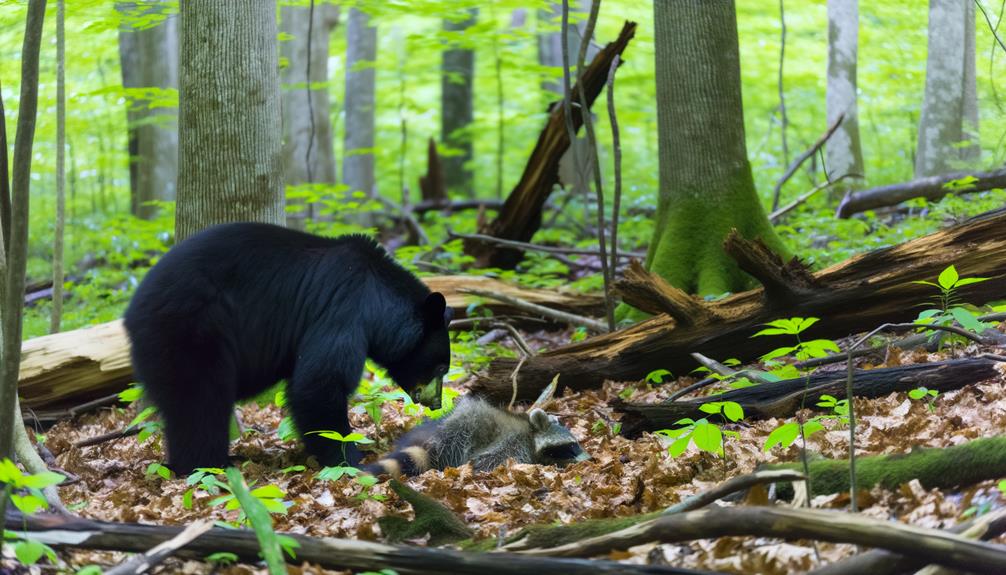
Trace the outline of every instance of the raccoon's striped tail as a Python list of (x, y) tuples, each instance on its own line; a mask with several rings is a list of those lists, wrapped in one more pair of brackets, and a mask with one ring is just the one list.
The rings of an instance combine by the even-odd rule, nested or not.
[(374, 476), (387, 475), (394, 477), (418, 475), (430, 468), (430, 456), (426, 449), (420, 446), (411, 446), (388, 454), (376, 462), (364, 467), (363, 471)]

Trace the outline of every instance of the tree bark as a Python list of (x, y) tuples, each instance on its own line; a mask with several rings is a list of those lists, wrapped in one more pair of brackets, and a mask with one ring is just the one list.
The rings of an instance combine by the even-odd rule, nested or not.
[[(932, 287), (911, 283), (915, 280), (933, 281), (947, 265), (955, 264), (962, 277), (990, 277), (988, 281), (966, 286), (959, 295), (963, 300), (977, 305), (1002, 298), (1006, 285), (1006, 237), (1001, 233), (1006, 225), (1006, 208), (978, 217), (951, 228), (901, 244), (863, 254), (814, 274), (813, 286), (796, 286), (790, 293), (800, 294), (796, 300), (783, 296), (783, 304), (766, 298), (764, 289), (756, 289), (707, 304), (710, 320), (680, 327), (668, 315), (660, 315), (622, 330), (548, 351), (524, 361), (516, 375), (518, 400), (532, 401), (556, 374), (562, 374), (558, 385), (578, 390), (599, 387), (605, 380), (626, 381), (640, 380), (655, 369), (668, 369), (680, 375), (697, 366), (690, 354), (694, 351), (715, 359), (737, 358), (746, 362), (779, 346), (779, 338), (751, 337), (763, 324), (778, 318), (794, 316), (822, 318), (804, 334), (809, 338), (837, 338), (871, 329), (885, 322), (911, 321), (921, 309), (912, 302), (924, 303), (933, 297)], [(502, 401), (510, 401), (516, 360), (500, 359), (491, 362), (487, 373), (474, 384), (471, 391)]]
[(829, 33), (826, 104), (828, 125), (834, 123), (839, 117), (843, 117), (842, 122), (826, 144), (828, 180), (832, 180), (848, 174), (864, 175), (864, 168), (859, 130), (857, 100), (858, 23), (858, 0), (828, 0)]
[[(847, 218), (857, 213), (872, 209), (894, 205), (913, 198), (920, 197), (935, 201), (950, 193), (967, 193), (985, 191), (990, 189), (1006, 187), (1006, 168), (990, 172), (956, 172), (936, 175), (905, 182), (848, 193), (838, 207), (836, 217)], [(953, 184), (960, 181), (958, 185)]]
[[(287, 187), (308, 183), (333, 184), (337, 183), (328, 84), (329, 35), (338, 23), (338, 5), (317, 2), (313, 8), (306, 6), (280, 6), (280, 26), (287, 39), (281, 43), (281, 56), (287, 60), (281, 74), (284, 141), (284, 180)], [(298, 208), (287, 214), (288, 226), (304, 230), (305, 220), (319, 218), (318, 205), (304, 205), (301, 200), (287, 197), (287, 204)], [(310, 27), (310, 47), (307, 41)], [(310, 79), (308, 79), (308, 65), (310, 65)]]
[(788, 253), (772, 227), (757, 196), (745, 142), (735, 3), (731, 0), (713, 0), (702, 2), (654, 2), (660, 192), (653, 237), (648, 250), (647, 268), (686, 292), (709, 296), (751, 288), (754, 282), (722, 250), (722, 241), (732, 229), (737, 229), (743, 238), (759, 238), (774, 251), (784, 255)]
[(975, 62), (975, 8), (973, 2), (954, 0), (929, 0), (928, 50), (925, 89), (919, 125), (915, 175), (918, 178), (947, 172), (975, 159), (980, 152), (977, 137), (977, 112)]
[[(565, 126), (562, 106), (553, 106), (547, 122), (540, 135), (517, 185), (508, 196), (496, 219), (480, 226), (479, 233), (499, 238), (526, 242), (530, 240), (541, 224), (541, 211), (558, 179), (559, 162), (569, 145), (569, 136)], [(604, 47), (597, 55), (581, 76), (577, 86), (573, 86), (573, 93), (578, 93), (578, 84), (582, 81), (588, 105), (592, 104), (604, 87), (611, 64), (616, 54), (621, 55), (635, 34), (636, 23), (626, 21), (617, 39)], [(519, 262), (523, 255), (520, 251), (474, 241), (465, 241), (465, 253), (477, 258), (480, 266), (512, 268)], [(574, 131), (583, 123), (579, 105), (572, 110)]]
[(188, 0), (181, 4), (180, 116), (179, 121), (180, 151), (178, 202), (176, 210), (176, 242), (208, 226), (229, 221), (264, 221), (282, 225), (285, 221), (282, 170), (281, 118), (275, 0), (234, 0), (225, 3), (214, 0)]
[(472, 125), (474, 119), (473, 104), (473, 84), (475, 72), (475, 52), (471, 40), (465, 38), (465, 32), (475, 23), (478, 16), (478, 8), (471, 8), (464, 12), (468, 15), (462, 19), (448, 18), (443, 21), (444, 32), (450, 35), (451, 47), (443, 52), (441, 86), (441, 136), (445, 184), (448, 194), (474, 197), (473, 172), (469, 164), (473, 160)]
[[(177, 108), (158, 103), (166, 97), (162, 92), (145, 98), (138, 95), (128, 97), (127, 117), (129, 129), (129, 140), (132, 214), (147, 220), (157, 215), (157, 208), (146, 203), (152, 201), (175, 201), (178, 166), (178, 143)], [(133, 29), (126, 20), (119, 32), (120, 59), (124, 88), (155, 88), (163, 92), (178, 90), (178, 57), (179, 53), (177, 17), (167, 16), (151, 28)], [(130, 13), (140, 10), (135, 3), (121, 3), (118, 10)], [(146, 10), (161, 13), (166, 10), (164, 5), (155, 3)]]
[(343, 182), (349, 186), (349, 192), (362, 191), (369, 197), (373, 197), (376, 187), (373, 149), (374, 145), (376, 80), (375, 71), (377, 48), (377, 28), (370, 25), (370, 15), (356, 7), (350, 9), (347, 25), (347, 39), (345, 92), (345, 134), (343, 156)]

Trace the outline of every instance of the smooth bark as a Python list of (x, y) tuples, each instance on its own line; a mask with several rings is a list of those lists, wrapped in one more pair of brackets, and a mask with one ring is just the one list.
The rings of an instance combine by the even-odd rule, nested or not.
[(828, 50), (826, 101), (828, 125), (832, 124), (841, 117), (842, 121), (826, 145), (828, 180), (850, 174), (864, 175), (863, 161), (858, 120), (857, 93), (858, 29), (858, 0), (828, 0), (829, 39)]
[(376, 82), (375, 69), (377, 50), (377, 28), (370, 25), (370, 15), (355, 7), (350, 9), (347, 24), (347, 35), (346, 70), (344, 107), (345, 113), (345, 132), (343, 158), (343, 182), (349, 186), (349, 192), (361, 191), (371, 198), (376, 191), (374, 156)]

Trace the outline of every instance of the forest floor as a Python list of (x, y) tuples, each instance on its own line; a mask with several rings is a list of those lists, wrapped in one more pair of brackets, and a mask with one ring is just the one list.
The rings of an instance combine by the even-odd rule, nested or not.
[[(692, 448), (675, 459), (668, 454), (665, 439), (651, 433), (633, 441), (614, 434), (617, 418), (608, 403), (617, 396), (635, 401), (661, 400), (695, 379), (684, 377), (661, 384), (608, 382), (602, 390), (556, 397), (546, 408), (570, 428), (592, 459), (564, 468), (511, 464), (487, 473), (474, 473), (471, 467), (427, 472), (406, 482), (410, 486), (445, 503), (482, 538), (495, 538), (534, 523), (570, 523), (589, 518), (626, 516), (659, 510), (731, 477), (753, 471), (760, 463), (798, 461), (798, 443), (785, 450), (762, 451), (767, 435), (784, 421), (778, 419), (726, 425), (740, 436), (725, 439), (725, 458)], [(105, 409), (57, 424), (46, 433), (46, 445), (56, 455), (59, 467), (80, 479), (62, 488), (63, 500), (84, 517), (115, 521), (182, 525), (203, 518), (234, 520), (237, 512), (211, 506), (212, 495), (197, 493), (190, 509), (182, 501), (189, 487), (183, 478), (167, 480), (146, 471), (149, 464), (163, 461), (158, 437), (139, 444), (135, 435), (86, 448), (72, 447), (76, 441), (125, 428), (135, 415), (136, 407)], [(375, 519), (386, 514), (411, 515), (411, 508), (381, 483), (368, 492), (351, 478), (329, 481), (316, 478), (317, 468), (287, 470), (307, 462), (297, 443), (280, 440), (276, 432), (282, 416), (280, 407), (249, 404), (239, 409), (246, 433), (232, 445), (232, 454), (248, 461), (242, 469), (249, 483), (279, 486), (293, 504), (285, 515), (274, 515), (276, 531), (379, 541), (381, 534)], [(932, 402), (911, 399), (905, 394), (856, 401), (859, 455), (902, 453), (915, 446), (946, 447), (1006, 431), (1006, 365), (1000, 364), (1000, 377), (940, 395)], [(646, 545), (613, 554), (609, 558), (735, 573), (789, 574), (802, 572), (854, 553), (854, 546), (758, 538), (724, 538), (677, 545)], [(864, 515), (935, 528), (947, 528), (975, 510), (1006, 506), (1006, 497), (992, 481), (957, 491), (926, 490), (915, 481), (893, 492), (875, 487), (862, 505)], [(400, 402), (386, 401), (380, 426), (359, 406), (350, 415), (355, 428), (376, 441), (374, 451), (384, 453), (394, 439), (420, 420), (404, 413)], [(848, 428), (833, 422), (828, 429), (807, 439), (810, 452), (831, 458), (847, 458)], [(242, 564), (213, 570), (208, 563), (171, 559), (164, 572), (193, 573), (259, 573), (263, 569)], [(952, 353), (898, 352), (892, 348), (882, 365), (860, 364), (865, 369), (948, 359)], [(63, 557), (75, 565), (118, 563), (123, 554), (76, 551)], [(552, 347), (569, 338), (569, 332), (525, 334), (535, 348)], [(848, 494), (813, 498), (814, 508), (847, 509)], [(329, 573), (309, 564), (291, 569), (291, 573)], [(957, 348), (957, 357), (971, 350)], [(843, 362), (827, 369), (845, 369)]]

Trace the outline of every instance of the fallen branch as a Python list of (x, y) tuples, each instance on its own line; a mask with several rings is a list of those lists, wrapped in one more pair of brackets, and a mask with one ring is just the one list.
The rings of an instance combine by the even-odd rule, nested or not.
[[(869, 489), (877, 485), (891, 491), (916, 478), (927, 489), (969, 486), (983, 481), (1000, 478), (1006, 474), (1006, 437), (998, 436), (976, 439), (964, 444), (942, 448), (916, 448), (908, 453), (858, 457), (856, 462), (857, 482), (860, 489)], [(847, 459), (817, 459), (809, 462), (813, 495), (832, 494), (849, 490), (849, 463)], [(802, 470), (802, 463), (765, 465), (763, 469), (778, 470), (782, 469)], [(785, 485), (780, 485), (777, 492), (781, 498), (789, 498), (793, 491)]]
[(176, 553), (180, 549), (211, 529), (214, 524), (210, 521), (203, 520), (192, 524), (172, 538), (143, 553), (135, 555), (124, 562), (110, 569), (104, 571), (104, 575), (139, 575), (148, 571)]
[[(297, 561), (316, 564), (323, 568), (359, 571), (371, 571), (382, 568), (393, 569), (401, 574), (443, 574), (446, 566), (450, 566), (450, 572), (459, 575), (522, 575), (528, 573), (548, 575), (611, 573), (644, 574), (696, 574), (694, 571), (654, 565), (636, 565), (606, 561), (530, 557), (507, 553), (482, 554), (427, 547), (392, 545), (362, 541), (330, 538), (317, 538), (296, 534), (285, 534), (298, 543)], [(55, 547), (141, 552), (178, 535), (182, 529), (175, 527), (107, 522), (54, 516), (22, 516), (12, 512), (5, 516), (5, 528), (30, 534), (32, 538)], [(216, 552), (230, 551), (246, 562), (259, 562), (259, 543), (251, 530), (213, 528), (180, 551), (178, 555), (201, 558)]]
[(682, 513), (703, 508), (718, 500), (737, 492), (745, 491), (755, 486), (770, 483), (777, 483), (801, 481), (805, 479), (803, 474), (794, 470), (763, 470), (729, 479), (710, 490), (690, 497), (677, 504), (665, 509), (664, 514)]
[(499, 210), (503, 204), (503, 200), (493, 199), (474, 199), (472, 200), (440, 200), (436, 201), (424, 200), (417, 203), (412, 206), (412, 212), (419, 214), (424, 214), (430, 211), (455, 212), (473, 209)]
[(776, 537), (790, 539), (813, 539), (838, 543), (849, 543), (886, 549), (924, 559), (928, 562), (984, 574), (998, 574), (1006, 572), (1006, 547), (974, 541), (946, 532), (834, 511), (772, 507), (739, 507), (735, 508), (712, 508), (665, 516), (617, 532), (554, 548), (527, 550), (521, 553), (534, 556), (577, 557), (596, 556), (650, 542), (673, 543), (728, 536)]
[[(814, 373), (805, 378), (797, 378), (732, 390), (718, 395), (666, 403), (632, 403), (616, 400), (613, 404), (616, 410), (622, 413), (622, 434), (633, 438), (643, 432), (671, 428), (679, 419), (704, 417), (701, 406), (708, 402), (732, 401), (740, 404), (747, 419), (783, 418), (791, 416), (801, 407), (814, 408), (821, 396), (826, 394), (841, 399), (847, 397), (846, 389), (847, 375), (845, 371)], [(880, 397), (895, 392), (906, 392), (921, 386), (941, 392), (960, 388), (968, 384), (999, 377), (993, 360), (968, 358), (964, 359), (858, 371), (854, 375), (854, 396), (859, 397)]]
[(461, 292), (495, 300), (508, 304), (516, 308), (561, 322), (573, 325), (585, 327), (594, 331), (602, 333), (606, 331), (606, 325), (600, 321), (553, 309), (508, 295), (480, 289), (462, 289)]
[[(448, 230), (448, 236), (452, 239), (460, 239), (488, 243), (526, 251), (537, 251), (546, 253), (566, 255), (583, 255), (600, 257), (600, 252), (594, 249), (568, 248), (536, 244), (506, 239), (480, 234), (467, 234), (459, 233)], [(639, 252), (625, 252), (617, 254), (621, 259), (644, 258), (647, 254)]]
[[(848, 193), (842, 200), (837, 209), (836, 217), (847, 218), (857, 213), (876, 208), (894, 205), (910, 199), (920, 197), (935, 201), (950, 193), (971, 193), (1006, 187), (1006, 168), (994, 171), (977, 173), (958, 172), (927, 177), (911, 181)], [(974, 180), (963, 186), (950, 186), (955, 182), (966, 178)]]
[(137, 426), (131, 426), (124, 429), (106, 433), (96, 436), (83, 439), (74, 443), (74, 447), (78, 448), (89, 447), (115, 440), (136, 435), (141, 432), (141, 428)]
[(819, 192), (832, 187), (846, 178), (851, 177), (863, 178), (861, 174), (846, 173), (832, 180), (824, 182), (815, 186), (810, 190), (801, 195), (787, 205), (773, 211), (769, 216), (769, 220), (773, 223), (775, 223), (786, 214), (803, 204)]
[[(784, 173), (775, 184), (773, 191), (773, 207), (777, 206), (782, 186), (792, 177), (803, 163), (817, 152), (830, 138), (838, 128), (844, 119), (844, 113), (839, 115), (836, 119), (811, 147), (806, 150), (792, 162)], [(785, 130), (785, 122), (782, 129)]]

